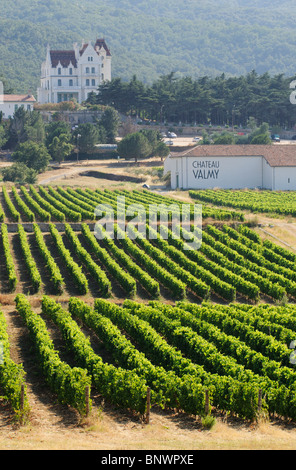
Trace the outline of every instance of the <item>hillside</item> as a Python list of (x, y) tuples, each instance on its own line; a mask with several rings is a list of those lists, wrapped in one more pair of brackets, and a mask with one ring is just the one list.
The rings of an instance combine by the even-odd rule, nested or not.
[(0, 74), (17, 92), (35, 91), (39, 83), (40, 69), (41, 63), (44, 59), (47, 44), (54, 48), (71, 48), (74, 41), (90, 40), (94, 41), (97, 37), (105, 37), (113, 56), (113, 76), (119, 76), (123, 79), (129, 79), (135, 73), (140, 80), (151, 82), (163, 74), (169, 73), (173, 70), (180, 75), (190, 75), (194, 77), (205, 75), (217, 75), (223, 73), (235, 75), (244, 74), (254, 69), (259, 73), (269, 72), (290, 75), (295, 73), (294, 57), (295, 41), (294, 27), (296, 15), (292, 0), (274, 1), (219, 0), (215, 2), (211, 0), (170, 0), (166, 2), (133, 0), (110, 0), (106, 3), (101, 0), (85, 0), (81, 2), (71, 2), (67, 0), (16, 0), (12, 2), (1, 0), (0, 37)]

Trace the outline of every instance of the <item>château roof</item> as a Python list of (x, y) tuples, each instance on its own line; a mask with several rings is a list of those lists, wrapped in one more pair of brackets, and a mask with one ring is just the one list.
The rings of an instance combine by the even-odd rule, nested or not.
[(62, 66), (62, 67), (66, 68), (67, 67), (72, 63), (72, 64), (76, 69), (77, 65), (77, 61), (76, 59), (74, 50), (51, 50), (50, 53), (51, 61), (53, 69), (54, 67), (55, 69), (60, 62)]
[(212, 157), (221, 157), (226, 156), (231, 157), (254, 156), (260, 156), (264, 157), (268, 164), (272, 167), (276, 167), (280, 166), (284, 167), (291, 166), (296, 166), (296, 145), (292, 144), (282, 144), (260, 145), (253, 145), (198, 145), (184, 152), (171, 152), (170, 156), (171, 158), (182, 157), (193, 157), (197, 158)]
[(111, 56), (111, 53), (105, 41), (105, 39), (101, 38), (102, 39), (97, 39), (97, 40), (94, 47), (99, 47), (101, 49), (103, 47), (105, 49), (107, 56)]
[[(50, 53), (51, 63), (53, 68), (57, 67), (60, 62), (63, 68), (67, 68), (71, 63), (77, 69), (77, 61), (74, 50), (51, 50)], [(98, 49), (104, 48), (106, 52), (107, 56), (111, 56), (110, 51), (106, 44), (105, 39), (97, 39), (97, 40), (94, 46), (95, 51), (98, 47)], [(81, 48), (79, 52), (81, 57), (84, 52), (88, 46), (88, 43), (84, 43)], [(99, 56), (99, 51), (97, 51), (97, 52)]]

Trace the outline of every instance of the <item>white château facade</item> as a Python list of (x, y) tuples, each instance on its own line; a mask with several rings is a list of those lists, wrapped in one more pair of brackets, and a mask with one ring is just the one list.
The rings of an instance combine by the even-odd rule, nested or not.
[(104, 82), (111, 80), (111, 54), (104, 39), (97, 39), (95, 45), (89, 43), (83, 43), (80, 48), (76, 42), (73, 46), (73, 50), (51, 50), (49, 46), (47, 48), (46, 60), (42, 63), (41, 70), (41, 84), (37, 91), (37, 100), (39, 104), (57, 103), (76, 99), (79, 104), (87, 99), (88, 95), (92, 92), (97, 93), (98, 86)]

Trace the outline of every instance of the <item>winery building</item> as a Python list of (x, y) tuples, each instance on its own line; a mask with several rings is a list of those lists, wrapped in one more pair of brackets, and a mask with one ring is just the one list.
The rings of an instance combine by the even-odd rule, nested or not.
[(215, 188), (228, 189), (242, 189), (247, 188), (251, 189), (284, 190), (296, 190), (296, 145), (275, 144), (271, 145), (199, 145), (183, 152), (171, 152), (164, 162), (164, 174), (171, 172), (171, 189), (211, 189)]

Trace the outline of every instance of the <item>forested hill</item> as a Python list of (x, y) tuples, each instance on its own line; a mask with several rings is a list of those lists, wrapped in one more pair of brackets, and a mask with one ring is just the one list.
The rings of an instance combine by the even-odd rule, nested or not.
[(47, 43), (54, 48), (71, 48), (73, 43), (104, 37), (113, 54), (113, 75), (128, 81), (135, 73), (141, 81), (151, 83), (161, 75), (174, 71), (181, 76), (188, 75), (194, 78), (206, 75), (214, 76), (223, 73), (234, 75), (242, 75), (254, 69), (259, 74), (267, 71), (272, 74), (282, 73), (288, 76), (294, 75), (296, 71), (295, 57), (296, 35), (295, 27), (296, 13), (293, 0), (167, 0), (163, 2), (156, 0), (64, 0), (0, 0), (0, 77), (5, 77), (8, 84), (20, 92), (27, 92), (30, 88), (34, 93), (39, 83), (41, 63), (45, 57)]

